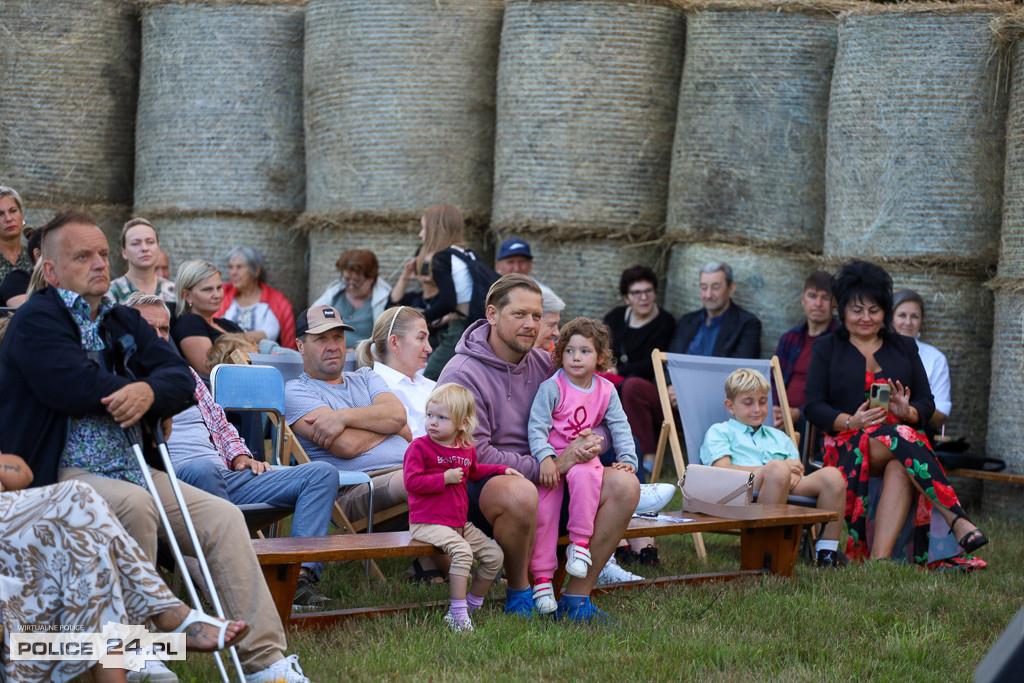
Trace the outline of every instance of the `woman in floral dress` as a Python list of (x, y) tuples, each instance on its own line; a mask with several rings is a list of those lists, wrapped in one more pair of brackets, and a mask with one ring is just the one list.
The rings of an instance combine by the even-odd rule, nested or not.
[[(805, 416), (824, 433), (824, 463), (839, 468), (847, 479), (846, 519), (849, 535), (846, 552), (852, 560), (900, 558), (922, 565), (939, 558), (929, 556), (930, 541), (942, 540), (943, 520), (964, 552), (973, 552), (989, 541), (965, 515), (922, 430), (934, 411), (934, 402), (914, 339), (896, 334), (893, 328), (892, 280), (885, 269), (865, 261), (853, 261), (842, 266), (833, 287), (842, 325), (835, 333), (815, 340), (807, 378)], [(869, 408), (868, 395), (872, 384), (887, 384), (891, 393), (888, 407)], [(881, 476), (880, 492), (870, 493), (869, 480)], [(906, 544), (896, 547), (907, 524), (911, 531)], [(933, 510), (941, 519), (932, 524)]]

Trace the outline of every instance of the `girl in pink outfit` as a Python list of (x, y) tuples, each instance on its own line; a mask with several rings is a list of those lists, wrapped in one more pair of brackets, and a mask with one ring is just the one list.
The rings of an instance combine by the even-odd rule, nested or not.
[[(593, 429), (604, 422), (610, 431), (618, 461), (611, 467), (635, 473), (637, 460), (632, 434), (617, 394), (611, 382), (594, 373), (609, 370), (612, 360), (609, 331), (601, 321), (578, 317), (563, 327), (552, 356), (556, 373), (541, 384), (531, 409), (529, 424), (529, 440), (532, 453), (540, 462), (537, 534), (529, 568), (534, 578), (534, 602), (538, 613), (552, 613), (556, 608), (551, 580), (557, 567), (556, 552), (560, 514), (565, 488), (560, 480), (555, 458), (584, 430)], [(566, 572), (572, 576), (585, 577), (591, 564), (589, 544), (599, 503), (604, 467), (595, 456), (590, 461), (574, 464), (564, 476), (570, 493), (568, 527), (570, 543), (567, 549)]]
[[(449, 575), (451, 605), (444, 621), (455, 631), (473, 631), (473, 626), (469, 613), (479, 608), (488, 589), (503, 564), (503, 553), (496, 542), (467, 521), (468, 507), (466, 481), (475, 481), (493, 475), (522, 476), (517, 470), (503, 466), (478, 463), (472, 434), (477, 425), (474, 399), (468, 389), (453, 383), (438, 385), (427, 399), (425, 417), (426, 435), (413, 440), (406, 451), (403, 470), (405, 486), (408, 492), (410, 531), (412, 538), (433, 545), (447, 553), (452, 559)], [(480, 563), (467, 597), (467, 586), (474, 555)]]

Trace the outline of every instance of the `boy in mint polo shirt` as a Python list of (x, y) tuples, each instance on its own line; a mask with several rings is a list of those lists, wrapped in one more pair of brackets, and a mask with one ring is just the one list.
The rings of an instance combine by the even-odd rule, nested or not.
[(816, 545), (816, 567), (842, 567), (843, 559), (838, 550), (840, 524), (845, 511), (846, 497), (846, 480), (837, 468), (825, 467), (806, 476), (795, 445), (785, 433), (762, 423), (772, 416), (772, 406), (768, 397), (770, 386), (766, 378), (758, 372), (750, 369), (737, 369), (725, 381), (725, 406), (733, 419), (712, 425), (707, 432), (700, 450), (700, 459), (704, 465), (737, 469), (755, 473), (753, 487), (758, 493), (758, 502), (764, 504), (785, 503), (789, 494), (817, 499), (817, 509), (838, 512), (836, 520), (828, 523)]

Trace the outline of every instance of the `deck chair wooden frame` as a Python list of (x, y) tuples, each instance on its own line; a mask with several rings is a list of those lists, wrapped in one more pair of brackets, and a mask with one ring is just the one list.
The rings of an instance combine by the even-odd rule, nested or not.
[[(664, 417), (659, 435), (650, 481), (659, 482), (666, 447), (670, 448), (678, 477), (682, 477), (686, 466), (675, 420), (675, 410), (671, 405), (665, 373), (665, 368), (668, 358), (665, 352), (656, 349), (651, 352), (656, 385)], [(794, 445), (799, 448), (800, 437), (795, 431), (782, 379), (781, 368), (777, 356), (773, 356), (770, 361), (774, 386), (782, 389), (778, 393), (783, 416), (784, 430), (793, 441)], [(706, 561), (706, 551), (702, 535), (698, 533), (693, 535), (698, 557), (701, 561)]]
[[(312, 461), (285, 420), (278, 420), (275, 413), (267, 413), (271, 421), (282, 436), (282, 447), (281, 454), (282, 462), (287, 463), (294, 457), (297, 463), (304, 464)], [(332, 533), (346, 533), (353, 534), (367, 530), (367, 519), (365, 518), (353, 523), (344, 512), (336, 500), (332, 516), (332, 522), (336, 528)], [(374, 514), (374, 521), (379, 522), (391, 519), (403, 513), (408, 510), (408, 504), (400, 504)], [(230, 356), (231, 363), (244, 365), (251, 364), (249, 355), (237, 348)], [(380, 580), (385, 578), (375, 561), (370, 560), (370, 571)]]

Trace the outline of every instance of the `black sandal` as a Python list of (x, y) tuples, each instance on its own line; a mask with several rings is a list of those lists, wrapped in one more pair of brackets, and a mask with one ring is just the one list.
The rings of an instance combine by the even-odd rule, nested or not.
[[(976, 526), (974, 529), (964, 534), (958, 541), (958, 543), (965, 553), (971, 553), (984, 546), (989, 543), (989, 539)], [(963, 514), (958, 514), (950, 525), (951, 534), (953, 531), (953, 527), (961, 518), (969, 522), (972, 521)]]

